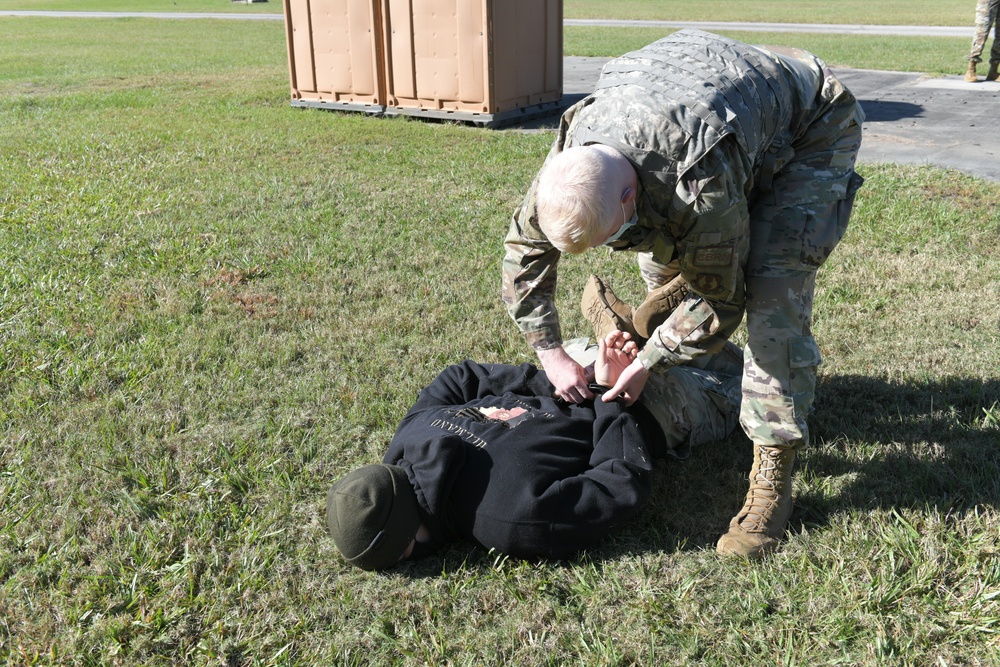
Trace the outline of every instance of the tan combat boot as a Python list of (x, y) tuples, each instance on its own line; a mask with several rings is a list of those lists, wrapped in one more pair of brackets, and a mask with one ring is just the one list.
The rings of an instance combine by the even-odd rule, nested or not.
[(985, 78), (986, 81), (996, 81), (1000, 75), (998, 75), (998, 62), (991, 62), (990, 65), (989, 70)]
[(967, 82), (977, 82), (976, 63), (970, 61), (968, 68), (964, 76), (964, 80)]
[(755, 445), (754, 461), (750, 474), (750, 485), (743, 508), (731, 521), (728, 532), (721, 536), (717, 545), (717, 551), (721, 554), (734, 554), (749, 557), (756, 557), (775, 549), (783, 537), (785, 526), (793, 508), (791, 472), (795, 458), (795, 450)]
[(597, 276), (591, 275), (584, 289), (581, 301), (581, 309), (585, 318), (593, 325), (595, 337), (602, 338), (612, 331), (617, 329), (630, 334), (638, 344), (646, 340), (638, 335), (632, 323), (633, 307), (619, 299), (610, 288)]
[(632, 322), (638, 334), (642, 337), (647, 339), (651, 337), (653, 332), (677, 307), (690, 291), (688, 285), (682, 276), (679, 274), (665, 285), (651, 291), (640, 305), (635, 310), (632, 317)]
[(581, 301), (581, 308), (585, 317), (594, 326), (595, 336), (601, 338), (611, 331), (618, 329), (630, 333), (638, 344), (644, 343), (661, 323), (667, 319), (690, 291), (686, 282), (679, 274), (665, 285), (651, 291), (638, 308), (634, 308), (617, 297), (608, 285), (599, 277), (592, 275), (586, 284)]

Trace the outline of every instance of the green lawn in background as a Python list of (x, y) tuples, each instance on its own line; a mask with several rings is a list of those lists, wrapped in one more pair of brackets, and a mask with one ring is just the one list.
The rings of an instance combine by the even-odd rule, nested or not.
[(896, 0), (885, 0), (876, 3), (863, 0), (799, 0), (795, 2), (784, 0), (764, 0), (750, 3), (737, 0), (721, 0), (710, 2), (695, 0), (621, 0), (612, 4), (601, 0), (564, 0), (564, 15), (568, 18), (602, 18), (689, 21), (714, 21), (835, 24), (970, 26), (970, 38), (975, 14), (975, 3), (967, 0), (943, 0), (939, 2)]
[[(961, 74), (967, 66), (966, 56), (969, 50), (969, 40), (960, 38), (838, 35), (816, 33), (753, 32), (745, 31), (717, 30), (720, 34), (752, 44), (795, 46), (819, 55), (833, 67), (919, 72), (930, 74)], [(564, 30), (564, 51), (567, 55), (580, 56), (613, 57), (641, 47), (672, 33), (673, 29), (594, 27), (567, 26)]]
[[(938, 169), (867, 164), (851, 229), (820, 275), (814, 328), (824, 356), (810, 446), (799, 458), (790, 538), (782, 550), (761, 564), (717, 558), (711, 546), (743, 499), (751, 452), (740, 434), (657, 468), (654, 500), (620, 535), (570, 563), (522, 563), (460, 546), (380, 576), (349, 569), (337, 557), (324, 527), (324, 497), (331, 480), (356, 466), (378, 460), (404, 410), (436, 371), (462, 359), (518, 363), (532, 359), (498, 299), (501, 243), (511, 213), (547, 151), (552, 136), (291, 108), (281, 22), (0, 19), (0, 501), (0, 665), (416, 665), (990, 665), (1000, 663), (1000, 250), (1000, 184)], [(577, 308), (584, 278), (596, 271), (633, 301), (643, 290), (633, 263), (595, 253), (563, 261), (560, 299), (566, 336), (587, 335)]]
[(281, 0), (270, 0), (263, 2), (246, 3), (229, 0), (0, 0), (0, 11), (72, 11), (127, 12), (145, 12), (158, 13), (173, 12), (196, 13), (267, 13), (282, 14), (283, 8)]

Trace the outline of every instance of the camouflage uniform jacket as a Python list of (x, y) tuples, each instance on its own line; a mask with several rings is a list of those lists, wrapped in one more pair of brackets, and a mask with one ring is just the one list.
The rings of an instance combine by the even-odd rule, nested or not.
[[(771, 179), (783, 166), (809, 152), (811, 141), (798, 141), (812, 124), (828, 124), (833, 132), (855, 120), (856, 103), (836, 105), (845, 90), (814, 57), (803, 52), (780, 54), (696, 30), (684, 30), (607, 63), (593, 93), (565, 111), (549, 157), (574, 145), (601, 144), (615, 148), (631, 161), (639, 177), (638, 224), (614, 245), (614, 249), (650, 253), (663, 264), (676, 260), (695, 293), (659, 328), (640, 355), (645, 368), (660, 371), (721, 347), (742, 320), (744, 309), (743, 269), (748, 254), (747, 219), (754, 201), (761, 196), (798, 197), (796, 202), (844, 199), (852, 187), (853, 164), (810, 171), (809, 192), (773, 193)], [(535, 201), (537, 178), (515, 213), (505, 243), (503, 266), (503, 298), (510, 314), (535, 350), (559, 346), (562, 338), (554, 299), (560, 254), (538, 228)]]

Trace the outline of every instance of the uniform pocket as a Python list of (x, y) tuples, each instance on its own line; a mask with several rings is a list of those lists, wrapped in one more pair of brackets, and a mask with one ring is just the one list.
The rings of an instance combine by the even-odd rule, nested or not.
[(825, 262), (846, 233), (853, 208), (855, 196), (853, 190), (848, 196), (836, 200), (807, 202), (784, 206), (759, 206), (755, 211), (756, 217), (753, 223), (760, 231), (755, 234), (752, 244), (761, 243), (751, 249), (751, 263), (756, 266), (803, 271), (815, 271)]
[(789, 389), (793, 400), (796, 417), (804, 417), (813, 402), (816, 382), (816, 369), (822, 362), (822, 356), (814, 338), (810, 336), (797, 336), (788, 339)]

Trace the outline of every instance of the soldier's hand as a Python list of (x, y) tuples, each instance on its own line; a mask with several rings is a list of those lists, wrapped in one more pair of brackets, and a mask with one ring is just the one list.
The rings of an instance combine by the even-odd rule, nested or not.
[(547, 350), (539, 350), (538, 355), (549, 381), (553, 384), (556, 396), (570, 403), (579, 403), (585, 400), (593, 398), (593, 393), (589, 390), (587, 374), (584, 368), (570, 357), (561, 346)]

